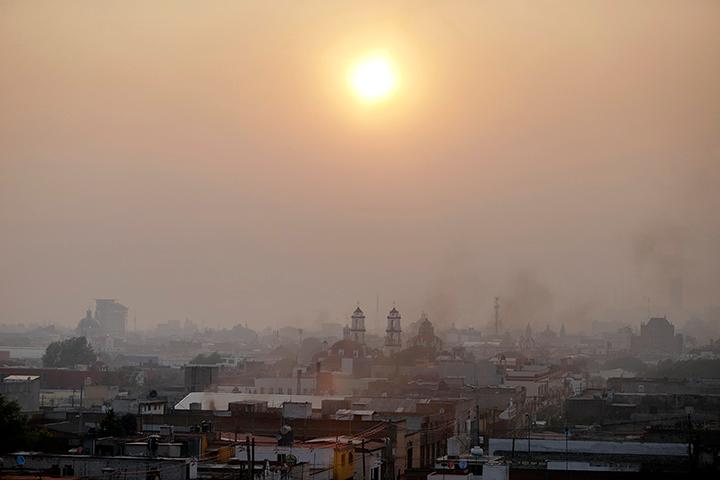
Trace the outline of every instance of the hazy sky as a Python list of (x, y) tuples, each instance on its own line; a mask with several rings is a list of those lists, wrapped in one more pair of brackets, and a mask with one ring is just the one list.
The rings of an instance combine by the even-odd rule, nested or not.
[[(0, 323), (30, 322), (75, 324), (94, 297), (116, 297), (136, 312), (140, 326), (187, 317), (207, 325), (309, 325), (319, 318), (344, 321), (359, 300), (373, 320), (377, 294), (383, 315), (395, 300), (408, 323), (425, 308), (438, 322), (481, 325), (490, 319), (492, 296), (502, 296), (510, 324), (580, 323), (606, 316), (605, 308), (644, 307), (649, 296), (655, 313), (667, 311), (669, 283), (680, 278), (685, 310), (700, 312), (720, 299), (720, 1), (405, 2), (187, 1), (0, 1), (0, 6)], [(352, 59), (378, 48), (390, 53), (402, 78), (396, 96), (382, 104), (361, 106), (346, 88), (345, 73)]]

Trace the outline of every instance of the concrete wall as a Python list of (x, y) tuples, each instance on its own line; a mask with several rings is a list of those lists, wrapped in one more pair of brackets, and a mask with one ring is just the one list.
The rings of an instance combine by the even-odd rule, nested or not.
[(303, 419), (312, 417), (312, 404), (308, 402), (287, 402), (283, 404), (282, 410), (283, 414), (283, 418), (298, 418)]
[(0, 382), (0, 393), (6, 400), (18, 402), (22, 412), (38, 412), (40, 409), (40, 379), (35, 379), (26, 381)]
[(469, 385), (479, 386), (490, 385), (497, 385), (501, 383), (501, 377), (497, 372), (497, 367), (488, 361), (481, 360), (476, 362), (456, 361), (440, 361), (438, 364), (438, 370), (441, 377), (462, 377), (465, 383)]
[(119, 387), (106, 385), (88, 385), (84, 387), (83, 398), (83, 408), (99, 407), (112, 402), (112, 400), (119, 394)]
[(311, 395), (315, 393), (316, 386), (316, 382), (315, 378), (301, 377), (300, 382), (300, 392), (297, 391), (297, 378), (287, 377), (262, 377), (255, 379), (254, 384), (255, 386), (252, 393), (272, 394), (296, 394)]
[(219, 374), (219, 367), (216, 365), (186, 365), (184, 368), (184, 382), (186, 393), (193, 392), (203, 391), (209, 386), (217, 383)]

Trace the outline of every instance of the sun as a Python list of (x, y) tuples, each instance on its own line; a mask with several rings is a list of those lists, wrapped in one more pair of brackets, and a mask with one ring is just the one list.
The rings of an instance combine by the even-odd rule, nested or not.
[(385, 54), (374, 54), (363, 58), (356, 62), (349, 70), (348, 80), (351, 90), (362, 100), (366, 102), (376, 102), (384, 99), (390, 96), (395, 91), (398, 81), (396, 73), (391, 59)]

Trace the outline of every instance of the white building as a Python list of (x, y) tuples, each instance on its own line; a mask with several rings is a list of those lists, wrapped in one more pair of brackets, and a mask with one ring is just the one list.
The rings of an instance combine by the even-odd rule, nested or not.
[(547, 366), (539, 365), (526, 365), (518, 369), (506, 371), (505, 384), (509, 386), (520, 386), (525, 388), (526, 392), (526, 398), (537, 401), (546, 397), (549, 390), (550, 371)]
[(398, 310), (394, 306), (387, 316), (387, 324), (384, 350), (386, 355), (390, 355), (399, 351), (402, 349), (401, 330), (401, 316)]
[(358, 306), (353, 313), (351, 320), (350, 335), (350, 339), (351, 339), (363, 345), (365, 344), (365, 331), (366, 333), (365, 324), (365, 316), (362, 310)]

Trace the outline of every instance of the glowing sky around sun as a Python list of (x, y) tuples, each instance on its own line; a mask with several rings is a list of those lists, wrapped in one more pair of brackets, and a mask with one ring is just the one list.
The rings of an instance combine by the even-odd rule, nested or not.
[(638, 314), (621, 318), (636, 323), (647, 311), (647, 298), (662, 306), (670, 275), (683, 277), (686, 305), (698, 313), (719, 299), (720, 177), (720, 1), (498, 1), (329, 1), (75, 0), (71, 2), (5, 0), (0, 7), (0, 323), (55, 322), (75, 328), (92, 298), (117, 298), (137, 313), (139, 327), (188, 317), (205, 325), (296, 326), (345, 321), (358, 302), (373, 310), (380, 295), (380, 323), (395, 300), (409, 325), (424, 309), (436, 325), (479, 326), (492, 316), (493, 296), (501, 296), (504, 309), (538, 328), (609, 318), (602, 309), (638, 306)]
[(367, 102), (375, 102), (386, 98), (392, 94), (398, 83), (397, 76), (392, 61), (387, 55), (381, 54), (376, 54), (362, 58), (353, 65), (349, 73), (349, 83), (354, 93), (361, 99)]

